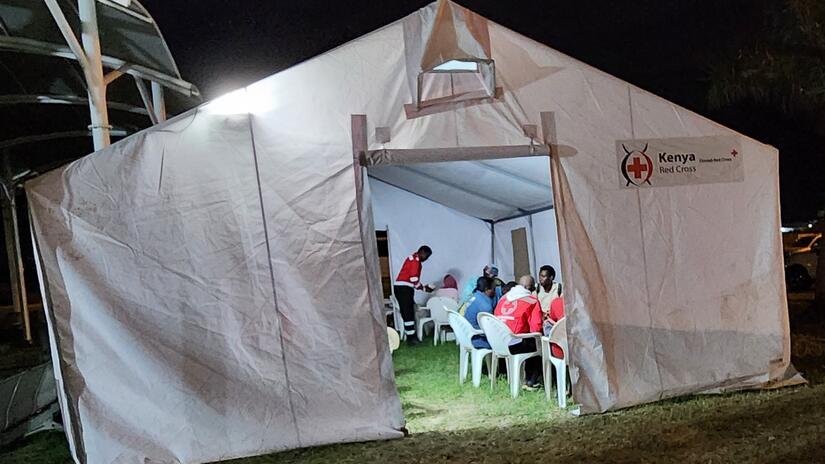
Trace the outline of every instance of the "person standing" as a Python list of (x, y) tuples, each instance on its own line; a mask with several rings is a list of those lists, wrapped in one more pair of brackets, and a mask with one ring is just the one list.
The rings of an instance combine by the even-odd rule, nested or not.
[(417, 251), (406, 258), (394, 283), (394, 293), (399, 305), (404, 326), (403, 330), (406, 336), (408, 346), (412, 346), (416, 345), (420, 342), (417, 337), (415, 329), (415, 302), (414, 300), (415, 290), (433, 291), (429, 286), (423, 286), (420, 280), (422, 265), (432, 254), (432, 250), (429, 246), (423, 245)]

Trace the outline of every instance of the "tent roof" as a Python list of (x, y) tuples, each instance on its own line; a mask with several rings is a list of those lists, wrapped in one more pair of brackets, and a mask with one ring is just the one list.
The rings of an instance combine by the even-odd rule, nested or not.
[(507, 218), (521, 216), (551, 208), (553, 202), (548, 158), (542, 157), (527, 157), (476, 161), (457, 161), (419, 164), (400, 166), (374, 166), (369, 168), (370, 176), (398, 188), (402, 189), (482, 220), (497, 221)]

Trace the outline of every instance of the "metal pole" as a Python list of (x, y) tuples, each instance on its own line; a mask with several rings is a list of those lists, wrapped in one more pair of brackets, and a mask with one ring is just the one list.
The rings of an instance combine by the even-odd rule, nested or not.
[(495, 222), (491, 221), (489, 223), (491, 230), (491, 250), (490, 248), (491, 255), (490, 260), (490, 264), (496, 264), (495, 261)]
[(21, 249), (20, 250), (19, 229), (16, 207), (16, 201), (13, 187), (9, 187), (8, 194), (2, 198), (2, 212), (8, 263), (10, 274), (10, 281), (15, 312), (21, 313), (25, 339), (30, 342), (32, 341), (31, 327)]
[(530, 247), (531, 249), (528, 254), (529, 259), (531, 262), (532, 272), (536, 272), (535, 276), (538, 277), (538, 272), (537, 263), (535, 242), (533, 230), (533, 218), (532, 214), (527, 216), (528, 221), (530, 238)]
[(166, 121), (167, 117), (166, 110), (164, 94), (164, 88), (157, 82), (153, 81), (151, 82), (152, 96), (153, 106), (158, 122)]
[(60, 7), (56, 0), (44, 0), (64, 39), (79, 63), (85, 74), (90, 67), (87, 57), (83, 50), (82, 46), (76, 37)]
[(78, 11), (81, 24), (81, 39), (85, 54), (90, 68), (85, 72), (89, 96), (91, 127), (95, 151), (111, 144), (110, 135), (110, 128), (106, 100), (106, 89), (103, 72), (96, 8), (96, 0), (78, 0)]
[(134, 77), (135, 82), (142, 100), (147, 111), (152, 124), (158, 124), (157, 113), (156, 113), (154, 105), (152, 101), (153, 99), (142, 78)]

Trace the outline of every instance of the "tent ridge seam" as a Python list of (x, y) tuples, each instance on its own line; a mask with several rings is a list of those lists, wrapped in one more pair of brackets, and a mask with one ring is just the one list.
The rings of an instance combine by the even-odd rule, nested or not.
[(261, 212), (263, 232), (266, 245), (267, 259), (273, 294), (273, 301), (278, 321), (278, 333), (287, 392), (287, 399), (292, 417), (295, 430), (296, 438), (299, 447), (303, 446), (294, 405), (292, 398), (292, 392), (289, 377), (289, 371), (286, 358), (283, 333), (282, 315), (279, 308), (273, 267), (272, 262), (272, 256), (263, 197), (259, 165), (252, 122), (252, 114), (250, 113), (247, 118), (251, 142), (254, 165)]
[[(664, 398), (664, 387), (660, 364), (656, 346), (655, 333), (652, 329), (653, 325), (653, 312), (651, 302), (649, 284), (647, 256), (646, 257), (644, 222), (642, 217), (641, 194), (640, 189), (636, 189), (637, 205), (639, 213), (639, 223), (642, 246), (641, 251), (643, 261), (645, 288), (646, 304), (648, 308), (648, 313), (650, 324), (650, 336), (652, 344), (653, 357), (659, 382), (659, 388), (658, 401)], [(630, 122), (631, 138), (635, 139), (635, 132), (632, 101), (632, 88), (628, 85), (628, 106), (630, 118)]]

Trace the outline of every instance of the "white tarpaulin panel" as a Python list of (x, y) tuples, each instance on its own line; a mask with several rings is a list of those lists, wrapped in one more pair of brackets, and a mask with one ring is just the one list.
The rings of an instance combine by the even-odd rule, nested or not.
[[(556, 270), (556, 280), (563, 282), (563, 276), (561, 272), (561, 260), (559, 252), (559, 240), (557, 234), (558, 227), (554, 210), (549, 210), (532, 215), (532, 231), (533, 243), (531, 243), (534, 249), (536, 266), (550, 265)], [(537, 274), (538, 269), (534, 270)]]
[[(343, 210), (323, 209), (325, 217), (308, 217), (323, 238), (344, 229), (354, 235), (331, 244), (307, 234), (307, 228), (291, 228), (301, 235), (292, 238), (283, 226), (299, 220), (300, 202), (285, 194), (272, 197), (266, 189), (262, 202), (248, 116), (216, 116), (202, 110), (39, 178), (29, 185), (29, 198), (51, 304), (50, 312), (61, 354), (60, 367), (79, 461), (92, 463), (129, 462), (205, 462), (327, 442), (360, 440), (399, 436), (403, 422), (390, 371), (386, 340), (375, 337), (358, 232), (358, 217), (350, 202), (342, 204)], [(354, 190), (351, 161), (345, 179), (342, 196)], [(323, 243), (324, 253), (312, 253), (312, 243)], [(327, 253), (342, 256), (336, 264)], [(264, 228), (264, 215), (273, 227)]]
[[(439, 7), (435, 3), (404, 19), (164, 125), (156, 127), (27, 184), (27, 188), (45, 282), (44, 287), (56, 350), (56, 375), (78, 460), (93, 463), (196, 463), (314, 444), (396, 437), (403, 422), (383, 328), (368, 188), (362, 168), (354, 169), (351, 114), (367, 114), (369, 150), (528, 146), (524, 125), (539, 125), (541, 112), (553, 112), (555, 120), (553, 175), (567, 310), (574, 399), (585, 413), (609, 410), (681, 394), (758, 385), (782, 377), (789, 365), (789, 335), (782, 269), (776, 151), (715, 124), (493, 23), (486, 22), (499, 96), (471, 102), (441, 102), (408, 119), (405, 105), (416, 103), (415, 84), (425, 49), (451, 50), (426, 44)], [(736, 138), (742, 179), (652, 187), (622, 184), (621, 141), (656, 145), (655, 139), (689, 138), (703, 151), (701, 137)], [(457, 43), (470, 39), (467, 13), (450, 4)], [(375, 141), (375, 127), (389, 127), (390, 142)], [(549, 233), (533, 225), (533, 242), (545, 244)], [(642, 174), (643, 156), (627, 160)]]

